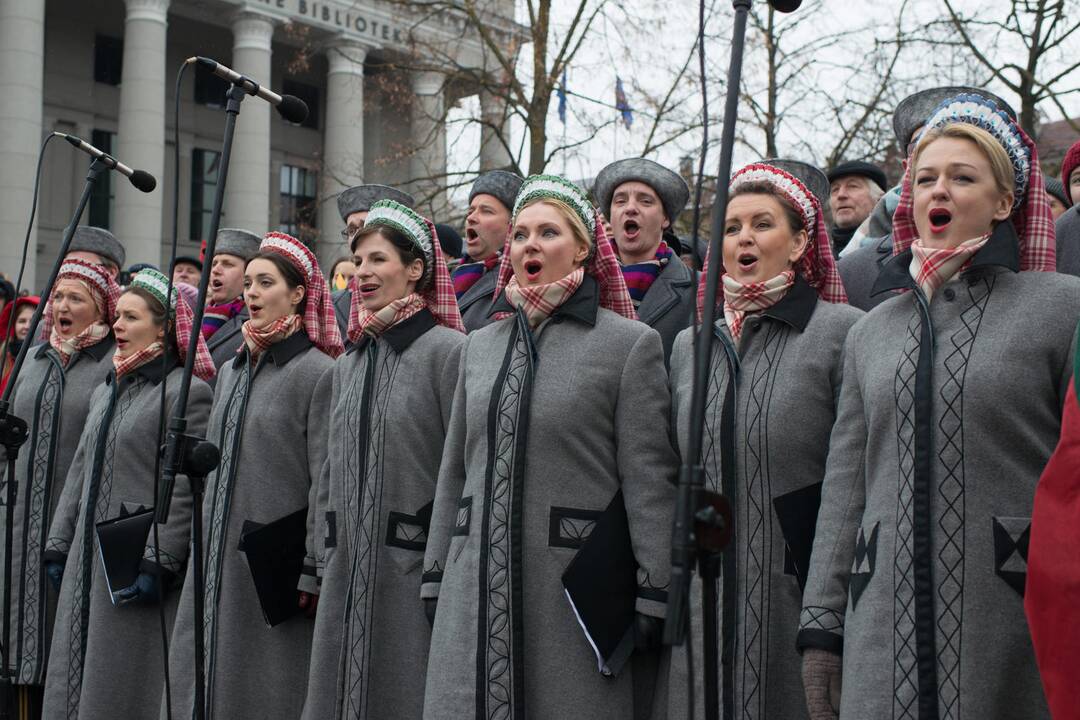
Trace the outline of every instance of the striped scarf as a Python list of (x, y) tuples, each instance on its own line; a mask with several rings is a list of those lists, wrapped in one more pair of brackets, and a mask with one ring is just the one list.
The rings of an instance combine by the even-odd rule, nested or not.
[(665, 242), (661, 241), (656, 252), (654, 259), (639, 263), (622, 265), (621, 269), (634, 307), (638, 308), (644, 299), (646, 294), (655, 280), (666, 266), (674, 254), (673, 250)]
[(164, 346), (162, 342), (158, 341), (154, 342), (130, 355), (122, 358), (119, 355), (113, 354), (113, 363), (116, 375), (118, 378), (142, 366), (156, 358), (160, 357), (164, 352)]
[(530, 327), (534, 329), (546, 319), (581, 286), (584, 276), (584, 267), (579, 267), (560, 280), (544, 284), (525, 287), (518, 285), (516, 277), (511, 278), (505, 289), (506, 297), (512, 306), (522, 308)]
[(455, 295), (458, 300), (488, 272), (496, 266), (501, 259), (498, 253), (482, 261), (460, 264), (451, 274)]
[(94, 345), (107, 337), (111, 329), (109, 325), (101, 322), (94, 322), (74, 337), (67, 339), (61, 338), (57, 331), (55, 325), (51, 330), (49, 340), (50, 344), (59, 356), (62, 366), (66, 367), (71, 357), (80, 350)]
[(925, 247), (921, 239), (917, 239), (911, 244), (912, 258), (909, 270), (911, 276), (922, 290), (929, 301), (935, 291), (951, 279), (969, 263), (971, 259), (988, 241), (989, 233), (980, 237), (965, 242), (954, 248), (933, 249)]
[(358, 325), (360, 332), (376, 338), (388, 329), (401, 322), (413, 316), (427, 307), (423, 297), (414, 292), (393, 301), (377, 311), (370, 311), (361, 305), (358, 314)]
[(766, 309), (774, 305), (785, 296), (794, 283), (795, 272), (789, 269), (769, 280), (762, 282), (743, 284), (725, 273), (722, 277), (724, 300), (724, 315), (732, 337), (738, 344), (740, 337), (746, 314)]
[(263, 352), (275, 344), (289, 337), (298, 331), (303, 325), (301, 316), (295, 313), (279, 317), (264, 328), (255, 328), (250, 319), (244, 322), (240, 328), (253, 363), (257, 361)]
[(209, 339), (222, 325), (244, 309), (244, 302), (242, 296), (226, 303), (218, 305), (208, 305), (205, 309), (201, 327), (201, 331), (204, 339)]

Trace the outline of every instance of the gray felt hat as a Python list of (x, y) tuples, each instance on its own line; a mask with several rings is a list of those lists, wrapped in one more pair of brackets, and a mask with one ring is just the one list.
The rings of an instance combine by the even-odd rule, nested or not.
[(494, 170), (482, 174), (476, 179), (470, 191), (469, 198), (470, 203), (478, 194), (488, 194), (499, 200), (508, 211), (512, 210), (518, 193), (525, 179), (514, 173), (503, 170)]
[(593, 193), (603, 214), (609, 217), (612, 199), (616, 188), (626, 182), (635, 181), (641, 182), (652, 188), (660, 198), (669, 221), (674, 222), (680, 212), (684, 209), (689, 198), (689, 188), (681, 176), (653, 161), (642, 158), (630, 158), (611, 163), (602, 169), (594, 182)]
[(1059, 179), (1051, 177), (1044, 177), (1045, 185), (1047, 193), (1055, 197), (1067, 207), (1071, 205), (1070, 200), (1066, 194), (1064, 185)]
[(259, 236), (247, 230), (232, 228), (222, 228), (217, 233), (214, 255), (225, 254), (234, 255), (248, 261), (257, 254), (262, 240)]
[(369, 211), (372, 205), (381, 200), (388, 199), (399, 203), (411, 209), (415, 207), (415, 199), (407, 193), (389, 186), (377, 184), (366, 184), (348, 188), (342, 191), (337, 198), (338, 209), (343, 221), (347, 221), (349, 215), (358, 212)]
[(1016, 119), (1016, 112), (1007, 102), (994, 94), (983, 89), (964, 86), (950, 86), (927, 89), (913, 94), (903, 99), (897, 106), (893, 114), (893, 128), (899, 148), (906, 150), (916, 129), (924, 125), (934, 111), (948, 98), (961, 94), (975, 94), (994, 103), (1014, 120)]
[(68, 251), (75, 251), (92, 252), (115, 264), (117, 268), (123, 268), (126, 260), (126, 253), (124, 248), (117, 238), (110, 232), (102, 228), (89, 226), (78, 226), (73, 237)]
[(825, 173), (817, 167), (802, 161), (787, 159), (767, 159), (763, 162), (785, 171), (799, 179), (815, 196), (823, 209), (827, 207), (830, 195), (830, 183)]

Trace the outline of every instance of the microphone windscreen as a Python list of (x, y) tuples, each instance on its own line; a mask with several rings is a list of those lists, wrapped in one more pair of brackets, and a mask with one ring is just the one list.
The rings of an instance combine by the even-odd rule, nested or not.
[(132, 185), (144, 193), (152, 192), (156, 186), (156, 180), (152, 174), (142, 170), (134, 170), (129, 179)]
[(282, 98), (281, 103), (276, 107), (279, 113), (286, 121), (296, 124), (302, 123), (307, 118), (308, 112), (308, 108), (305, 102), (296, 96), (286, 94), (281, 96)]
[(798, 9), (801, 4), (802, 0), (769, 0), (769, 4), (778, 12), (785, 13), (789, 13)]

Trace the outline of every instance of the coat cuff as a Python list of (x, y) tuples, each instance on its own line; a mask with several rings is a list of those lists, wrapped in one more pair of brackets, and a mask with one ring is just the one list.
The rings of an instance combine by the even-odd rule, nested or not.
[(429, 568), (424, 571), (421, 578), (421, 588), (420, 595), (421, 599), (435, 599), (439, 597), (443, 573), (441, 566), (436, 562)]
[(299, 591), (315, 595), (320, 594), (321, 580), (321, 573), (315, 560), (311, 557), (307, 557), (304, 562), (297, 587)]
[(184, 561), (160, 548), (156, 553), (153, 545), (147, 545), (144, 549), (144, 554), (139, 566), (139, 571), (161, 576), (167, 582), (183, 577), (184, 567)]
[(70, 543), (66, 540), (56, 537), (52, 537), (47, 540), (45, 547), (42, 552), (42, 563), (54, 562), (64, 566), (66, 562), (70, 548)]
[(803, 607), (800, 618), (800, 627), (796, 640), (796, 647), (800, 653), (807, 648), (815, 648), (839, 654), (843, 653), (843, 642), (844, 618), (842, 614), (835, 610), (828, 608), (816, 606)]

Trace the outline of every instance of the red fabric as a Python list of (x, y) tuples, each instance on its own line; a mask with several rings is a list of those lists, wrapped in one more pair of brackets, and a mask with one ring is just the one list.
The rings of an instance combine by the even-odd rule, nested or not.
[(415, 315), (426, 307), (425, 301), (419, 294), (414, 292), (390, 302), (380, 310), (373, 312), (361, 305), (358, 310), (357, 320), (355, 324), (350, 321), (349, 336), (352, 343), (356, 344), (365, 333), (373, 337), (378, 337), (388, 329), (405, 320)]
[(132, 371), (161, 356), (164, 352), (164, 345), (160, 342), (154, 342), (149, 345), (139, 350), (132, 354), (122, 358), (118, 355), (114, 354), (112, 359), (116, 376), (120, 377)]
[[(178, 349), (180, 360), (185, 360), (193, 330), (194, 315), (192, 309), (174, 287), (173, 291), (174, 309), (174, 334)], [(199, 331), (193, 370), (194, 375), (205, 381), (212, 379), (216, 373), (216, 368), (202, 333)]]
[(953, 248), (926, 248), (920, 239), (912, 243), (912, 263), (910, 270), (913, 278), (929, 300), (937, 289), (950, 280), (969, 263), (973, 256), (985, 245), (989, 238), (989, 234), (973, 239)]
[(8, 337), (9, 332), (13, 332), (10, 327), (13, 317), (18, 317), (17, 308), (28, 305), (35, 307), (40, 303), (40, 298), (36, 296), (21, 296), (14, 301), (6, 304), (0, 314), (0, 343), (8, 343), (3, 366), (3, 373), (0, 379), (0, 395), (6, 386), (15, 358)]
[(726, 274), (722, 278), (724, 301), (724, 316), (730, 332), (734, 340), (739, 341), (743, 324), (747, 313), (767, 309), (781, 300), (794, 284), (795, 274), (793, 270), (786, 270), (776, 277), (767, 281), (743, 284)]
[[(847, 303), (848, 299), (837, 268), (825, 222), (823, 210), (817, 198), (799, 179), (779, 168), (763, 163), (753, 163), (742, 168), (733, 175), (729, 188), (736, 185), (740, 177), (745, 174), (753, 174), (755, 178), (768, 181), (787, 197), (792, 207), (803, 217), (809, 237), (806, 249), (793, 268), (816, 290), (821, 299), (833, 303)], [(709, 259), (708, 254), (703, 264), (697, 292), (697, 313), (700, 320), (704, 304), (704, 298)], [(808, 217), (803, 207), (807, 200), (813, 208), (813, 217)], [(722, 301), (722, 283), (718, 283), (716, 305)]]
[[(81, 282), (93, 296), (102, 313), (102, 322), (111, 326), (115, 318), (116, 303), (121, 293), (121, 289), (103, 267), (76, 259), (67, 259), (62, 265), (52, 289), (62, 280), (73, 280)], [(50, 338), (54, 320), (51, 305), (51, 295), (43, 313), (41, 337)]]
[(515, 276), (511, 278), (505, 291), (508, 300), (513, 306), (521, 308), (527, 318), (530, 328), (536, 328), (581, 287), (584, 277), (584, 267), (577, 267), (565, 277), (549, 283), (523, 287), (518, 284)]
[(1063, 161), (1061, 180), (1064, 186), (1065, 192), (1071, 203), (1077, 203), (1080, 198), (1073, 198), (1070, 191), (1070, 184), (1069, 179), (1073, 170), (1080, 166), (1080, 141), (1076, 141), (1068, 150)]
[[(624, 317), (636, 320), (637, 315), (627, 288), (613, 243), (607, 236), (599, 212), (594, 210), (595, 227), (593, 252), (591, 258), (585, 266), (585, 272), (596, 280), (599, 286), (601, 306)], [(510, 237), (509, 233), (502, 253), (497, 284), (493, 297), (498, 298), (504, 291), (513, 275), (513, 270), (510, 259)], [(502, 312), (495, 315), (496, 320), (509, 317), (510, 313)]]
[[(1056, 240), (1054, 223), (1035, 144), (1020, 127), (1014, 125), (1013, 130), (1030, 150), (1030, 173), (1026, 195), (1013, 211), (1010, 217), (1019, 238), (1020, 266), (1021, 271), (1056, 271)], [(918, 235), (914, 220), (911, 169), (910, 162), (903, 179), (901, 197), (893, 218), (893, 255), (899, 254), (907, 250)]]
[(1077, 553), (1080, 548), (1080, 411), (1074, 382), (1070, 383), (1064, 408), (1060, 441), (1043, 473), (1036, 490), (1027, 558), (1027, 576), (1024, 602), (1036, 656), (1052, 717), (1056, 720), (1075, 720), (1080, 719), (1080, 597), (1080, 558)]
[(305, 331), (313, 344), (330, 357), (337, 358), (344, 350), (343, 344), (333, 308), (331, 293), (314, 254), (301, 241), (287, 234), (278, 232), (269, 232), (264, 237), (259, 250), (277, 253), (290, 262), (306, 279), (306, 306), (303, 318)]
[[(303, 326), (303, 322), (299, 315), (290, 314), (282, 316), (271, 322), (269, 326), (261, 329), (255, 329), (250, 319), (244, 322), (241, 328), (245, 343), (253, 361), (257, 361), (262, 354), (273, 345), (293, 335)], [(238, 353), (243, 352), (243, 346), (238, 349)]]

